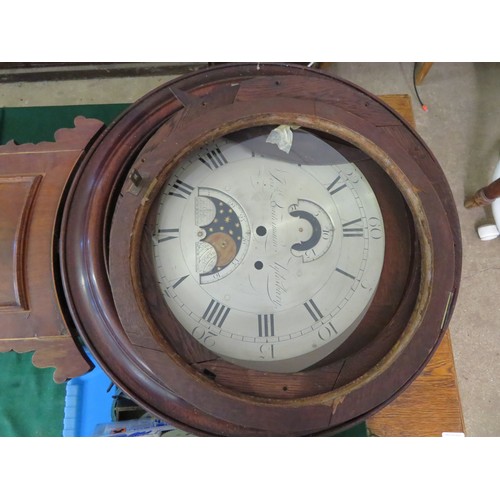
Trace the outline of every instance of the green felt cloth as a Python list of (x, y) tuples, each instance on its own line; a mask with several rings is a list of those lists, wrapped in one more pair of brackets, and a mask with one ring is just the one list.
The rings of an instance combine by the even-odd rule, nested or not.
[(107, 105), (87, 105), (53, 106), (8, 108), (0, 108), (0, 143), (4, 144), (13, 139), (19, 144), (46, 141), (54, 141), (54, 133), (61, 128), (74, 128), (74, 117), (81, 116), (98, 119), (109, 125), (129, 104), (109, 104)]
[(31, 362), (32, 353), (26, 354), (18, 354), (14, 352), (0, 353), (0, 375), (1, 379), (0, 398), (0, 436), (27, 436), (31, 437), (42, 436), (61, 436), (63, 427), (65, 388), (65, 384), (54, 384), (52, 377), (54, 368), (39, 369), (33, 366)]
[[(35, 368), (31, 362), (32, 353), (23, 354), (11, 353), (0, 353), (0, 436), (61, 436), (63, 428), (65, 384), (55, 384), (52, 378), (54, 370), (50, 368), (42, 369)], [(111, 123), (129, 104), (109, 104), (107, 105), (81, 105), (38, 107), (0, 108), (0, 145), (13, 139), (19, 144), (54, 140), (54, 133), (61, 128), (73, 128), (75, 116), (99, 119), (106, 124)], [(339, 436), (367, 436), (366, 426), (363, 422), (340, 434)]]

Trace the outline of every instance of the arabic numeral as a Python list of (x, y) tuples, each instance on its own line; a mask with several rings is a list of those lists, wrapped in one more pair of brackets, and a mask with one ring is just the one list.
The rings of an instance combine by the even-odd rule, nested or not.
[(215, 346), (215, 337), (217, 337), (216, 333), (211, 332), (200, 326), (196, 326), (191, 333), (193, 337), (201, 343), (203, 343), (206, 347), (210, 348)]
[(333, 326), (331, 322), (327, 323), (329, 324), (323, 325), (317, 330), (317, 332), (318, 338), (324, 342), (328, 341), (338, 334), (338, 333), (334, 326)]
[(381, 222), (379, 218), (375, 217), (370, 217), (368, 220), (369, 229), (370, 237), (373, 239), (377, 240), (382, 238), (383, 234), (383, 232)]
[(274, 348), (274, 344), (270, 343), (264, 343), (266, 344), (262, 344), (259, 348), (260, 354), (260, 359), (274, 359), (275, 355)]
[(358, 183), (360, 179), (360, 175), (359, 174), (356, 170), (352, 169), (344, 172), (347, 176), (348, 179), (351, 183), (356, 184)]
[(307, 259), (311, 259), (314, 260), (314, 257), (317, 255), (315, 250), (316, 249), (312, 248), (308, 250), (304, 253), (304, 255)]

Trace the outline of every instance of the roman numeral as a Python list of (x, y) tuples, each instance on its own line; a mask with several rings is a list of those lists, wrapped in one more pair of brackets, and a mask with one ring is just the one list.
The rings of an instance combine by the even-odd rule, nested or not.
[[(158, 243), (159, 243), (178, 238), (179, 234), (179, 229), (158, 229)], [(166, 235), (162, 237), (159, 236), (162, 235)]]
[(339, 268), (336, 268), (336, 271), (354, 280), (356, 277), (345, 271)]
[(311, 298), (310, 300), (303, 304), (306, 309), (315, 321), (318, 321), (321, 317), (322, 319), (323, 315), (317, 306)]
[(172, 286), (172, 288), (175, 288), (181, 284), (189, 275), (185, 275), (177, 280)]
[(258, 315), (258, 325), (259, 337), (267, 337), (275, 335), (274, 326), (274, 314), (268, 315)]
[(346, 184), (339, 183), (340, 179), (341, 181), (341, 176), (339, 175), (327, 188), (328, 191), (332, 196), (344, 188), (347, 187)]
[(343, 236), (346, 237), (363, 237), (363, 228), (352, 228), (347, 226), (349, 226), (356, 223), (361, 222), (362, 218), (359, 218), (346, 223), (342, 224), (343, 230)]
[(178, 179), (174, 182), (172, 189), (169, 191), (168, 195), (173, 196), (179, 197), (180, 198), (187, 199), (194, 189), (193, 187), (186, 183)]
[(175, 289), (177, 287), (187, 278), (189, 277), (189, 275), (185, 275), (185, 276), (178, 278), (171, 286), (170, 284), (164, 289), (164, 293), (165, 293), (167, 297), (172, 298), (172, 297), (169, 292), (169, 288)]
[(210, 303), (201, 318), (205, 320), (220, 328), (222, 326), (230, 311), (230, 308), (227, 307), (212, 299)]
[(228, 161), (220, 150), (218, 146), (215, 147), (205, 154), (199, 157), (200, 161), (205, 165), (212, 170), (215, 168), (216, 169), (225, 164), (229, 162)]

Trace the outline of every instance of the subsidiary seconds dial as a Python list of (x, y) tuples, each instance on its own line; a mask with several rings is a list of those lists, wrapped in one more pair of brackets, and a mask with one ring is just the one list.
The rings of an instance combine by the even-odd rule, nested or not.
[[(253, 134), (251, 140), (220, 139), (193, 153), (176, 168), (163, 189), (160, 200), (153, 243), (156, 272), (166, 303), (185, 330), (203, 345), (225, 359), (244, 367), (277, 372), (292, 372), (302, 370), (318, 362), (342, 344), (356, 328), (369, 307), (379, 281), (384, 255), (384, 230), (382, 217), (375, 195), (361, 172), (321, 140), (306, 132), (296, 130), (297, 146), (287, 154), (266, 143), (266, 135)], [(316, 157), (300, 150), (305, 140), (309, 149), (321, 151)]]

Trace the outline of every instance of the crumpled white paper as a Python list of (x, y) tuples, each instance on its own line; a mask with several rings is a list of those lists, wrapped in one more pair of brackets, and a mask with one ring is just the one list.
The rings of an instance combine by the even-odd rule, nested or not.
[(289, 153), (291, 149), (293, 141), (293, 130), (299, 129), (299, 126), (289, 125), (280, 125), (272, 130), (265, 142), (277, 145), (279, 149), (285, 152), (285, 153)]

